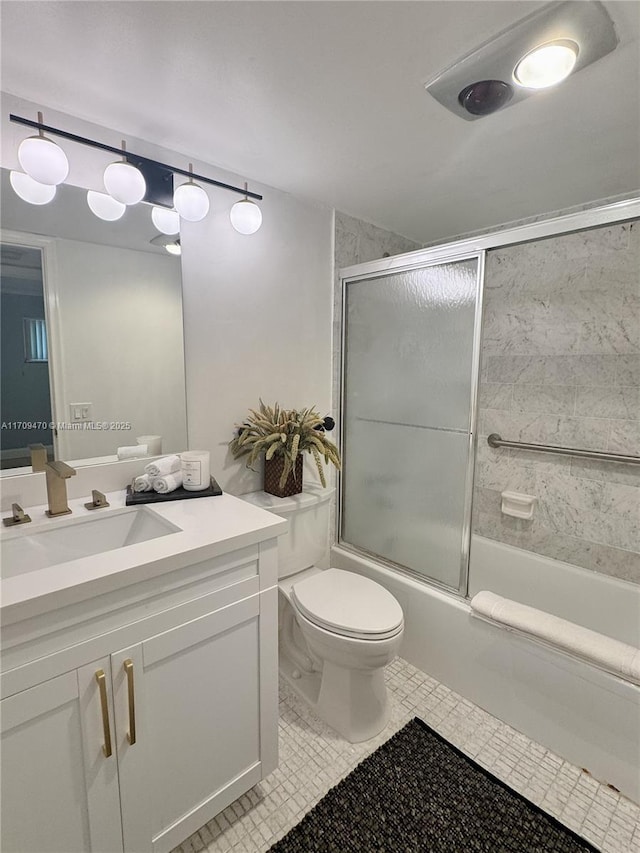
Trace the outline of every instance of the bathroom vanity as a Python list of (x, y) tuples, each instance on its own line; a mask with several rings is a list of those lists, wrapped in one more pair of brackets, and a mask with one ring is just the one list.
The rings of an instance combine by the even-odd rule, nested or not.
[(3, 851), (62, 851), (66, 852), (169, 851), (273, 770), (277, 763), (277, 536), (287, 530), (285, 520), (229, 495), (126, 509), (123, 493), (107, 494), (111, 508), (89, 513), (80, 501), (70, 501), (73, 514), (60, 519), (45, 519), (40, 508), (27, 508), (34, 522), (3, 533), (1, 689)]

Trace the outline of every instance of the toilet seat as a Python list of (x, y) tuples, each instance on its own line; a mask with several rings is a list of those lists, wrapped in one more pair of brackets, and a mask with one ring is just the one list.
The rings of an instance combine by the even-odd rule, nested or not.
[(392, 594), (373, 580), (351, 572), (331, 568), (293, 584), (291, 591), (291, 601), (295, 608), (308, 620), (324, 630), (347, 637), (369, 640), (383, 640), (395, 636), (403, 630), (403, 615), (401, 607)]

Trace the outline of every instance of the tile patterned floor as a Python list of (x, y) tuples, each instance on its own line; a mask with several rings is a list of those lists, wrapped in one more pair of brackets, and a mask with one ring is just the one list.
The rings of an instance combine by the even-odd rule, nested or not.
[(604, 853), (633, 853), (640, 850), (640, 808), (611, 789), (487, 713), (401, 659), (387, 667), (387, 682), (392, 699), (392, 716), (389, 725), (378, 737), (364, 744), (354, 745), (348, 743), (318, 719), (285, 683), (280, 686), (280, 763), (278, 769), (175, 849), (172, 853), (262, 853), (282, 837), (341, 779), (365, 757), (413, 717), (418, 716), (480, 764), (600, 849)]

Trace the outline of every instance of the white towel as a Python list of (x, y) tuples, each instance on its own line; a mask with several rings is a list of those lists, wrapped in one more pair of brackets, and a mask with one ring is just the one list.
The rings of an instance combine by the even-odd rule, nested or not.
[(143, 492), (152, 491), (154, 488), (153, 478), (147, 473), (141, 475), (134, 478), (133, 485), (133, 492)]
[(154, 479), (153, 484), (155, 491), (161, 494), (170, 493), (182, 485), (183, 480), (181, 471), (171, 474), (160, 477)]
[(167, 456), (149, 463), (145, 467), (145, 472), (154, 478), (172, 474), (181, 470), (181, 460), (179, 455), (176, 454)]
[(627, 680), (640, 684), (640, 649), (569, 621), (512, 600), (501, 597), (489, 591), (480, 591), (471, 599), (471, 608), (474, 613), (539, 638), (557, 647), (580, 656), (609, 671)]
[(117, 448), (117, 456), (119, 460), (138, 458), (143, 457), (148, 455), (148, 450), (147, 445), (136, 445), (132, 446), (123, 446)]

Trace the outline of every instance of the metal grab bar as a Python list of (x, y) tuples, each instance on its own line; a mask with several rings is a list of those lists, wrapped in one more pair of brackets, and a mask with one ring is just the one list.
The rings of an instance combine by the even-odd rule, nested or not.
[(618, 462), (630, 464), (640, 464), (640, 456), (630, 456), (598, 451), (584, 450), (548, 445), (519, 442), (503, 440), (499, 434), (493, 433), (488, 436), (487, 443), (493, 448), (506, 447), (524, 450), (535, 451), (593, 459), (604, 461)]

